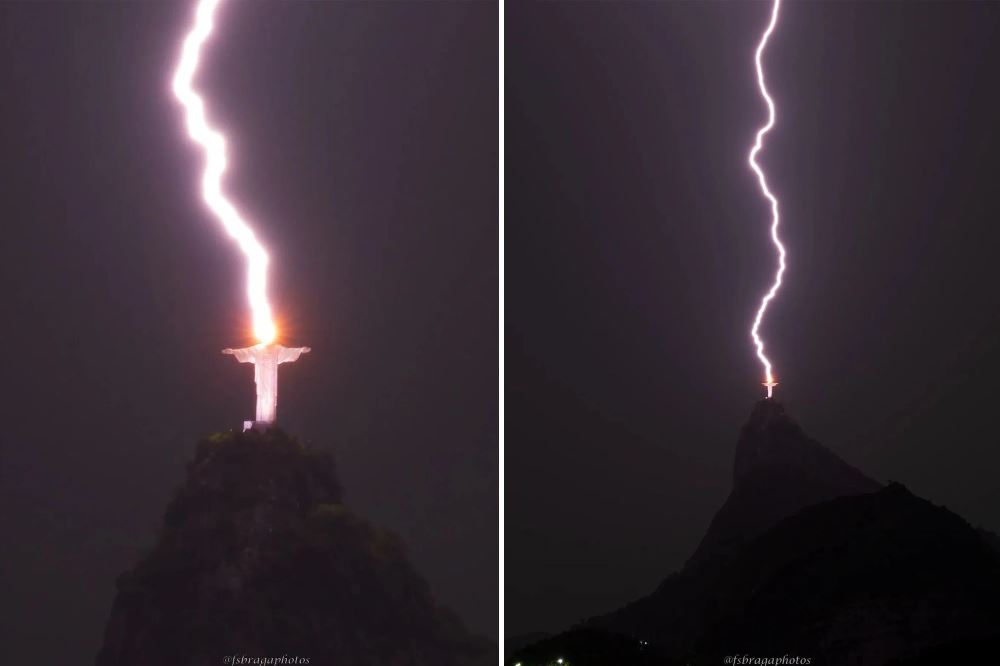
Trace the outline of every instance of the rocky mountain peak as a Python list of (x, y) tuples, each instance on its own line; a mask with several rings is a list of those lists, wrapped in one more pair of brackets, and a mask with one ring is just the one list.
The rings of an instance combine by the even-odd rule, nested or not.
[(305, 446), (280, 430), (218, 433), (199, 443), (185, 479), (169, 505), (156, 544), (137, 565), (122, 575), (96, 666), (214, 666), (233, 654), (276, 658), (286, 655), (310, 659), (309, 663), (366, 665), (403, 664), (438, 666), (496, 663), (496, 645), (468, 634), (456, 616), (435, 602), (424, 579), (411, 566), (400, 541), (394, 535), (373, 526), (344, 505), (331, 454)]
[(764, 399), (755, 404), (747, 421), (741, 429), (736, 448), (733, 471), (733, 489), (713, 521), (691, 561), (723, 557), (746, 541), (804, 507), (837, 497), (876, 492), (881, 486), (806, 434), (780, 403), (772, 399)]

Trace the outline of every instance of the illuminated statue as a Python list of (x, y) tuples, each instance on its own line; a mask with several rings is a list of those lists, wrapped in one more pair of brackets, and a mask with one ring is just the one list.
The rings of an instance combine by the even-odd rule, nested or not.
[(277, 388), (277, 366), (282, 363), (296, 361), (301, 354), (311, 351), (309, 347), (289, 348), (273, 343), (271, 344), (260, 344), (245, 348), (237, 349), (228, 348), (223, 350), (223, 354), (233, 354), (240, 363), (252, 362), (255, 367), (255, 378), (257, 399), (256, 406), (256, 419), (253, 425), (267, 426), (274, 423), (276, 416)]

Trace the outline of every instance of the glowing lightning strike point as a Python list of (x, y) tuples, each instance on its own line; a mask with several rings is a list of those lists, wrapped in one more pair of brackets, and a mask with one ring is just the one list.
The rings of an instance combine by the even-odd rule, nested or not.
[(253, 331), (260, 343), (269, 344), (275, 339), (276, 331), (266, 293), (268, 255), (236, 208), (224, 195), (221, 188), (221, 177), (227, 167), (225, 136), (207, 124), (202, 97), (191, 87), (199, 62), (201, 48), (213, 30), (213, 17), (220, 0), (200, 0), (196, 8), (195, 23), (185, 39), (172, 84), (173, 92), (186, 111), (186, 125), (190, 138), (203, 149), (205, 157), (205, 165), (202, 180), (202, 195), (207, 206), (222, 223), (229, 235), (235, 239), (248, 261), (247, 293), (253, 316)]
[(755, 59), (759, 89), (768, 107), (768, 122), (757, 131), (755, 143), (749, 154), (748, 161), (750, 166), (757, 175), (762, 193), (770, 201), (772, 214), (771, 239), (778, 252), (779, 264), (774, 281), (768, 292), (764, 295), (752, 326), (751, 333), (756, 349), (756, 354), (764, 366), (765, 381), (761, 384), (767, 388), (767, 397), (771, 399), (773, 387), (778, 384), (774, 379), (771, 363), (764, 353), (764, 344), (758, 333), (767, 307), (782, 285), (782, 277), (786, 267), (786, 251), (778, 236), (779, 218), (778, 202), (767, 186), (765, 176), (755, 159), (758, 152), (762, 149), (764, 136), (775, 125), (775, 106), (766, 89), (761, 58), (768, 40), (776, 25), (779, 12), (780, 0), (774, 0), (770, 21), (756, 50)]

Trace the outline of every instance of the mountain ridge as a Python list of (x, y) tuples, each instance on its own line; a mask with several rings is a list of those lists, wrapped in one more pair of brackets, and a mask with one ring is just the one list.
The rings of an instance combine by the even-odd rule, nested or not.
[(1000, 540), (989, 531), (974, 528), (958, 515), (918, 497), (896, 482), (882, 486), (808, 436), (777, 401), (765, 400), (755, 404), (739, 435), (733, 463), (733, 488), (690, 558), (649, 594), (604, 615), (587, 619), (569, 630), (516, 652), (513, 660), (529, 666), (561, 656), (571, 663), (602, 664), (679, 664), (718, 663), (732, 654), (809, 656), (812, 664), (880, 666), (892, 660), (894, 664), (932, 663), (941, 645), (954, 645), (964, 655), (984, 644), (1000, 645)]
[(202, 439), (186, 469), (186, 477), (167, 507), (156, 544), (133, 568), (121, 575), (96, 666), (214, 666), (230, 654), (277, 658), (283, 655), (308, 658), (313, 664), (346, 663), (367, 666), (398, 664), (458, 666), (495, 663), (496, 645), (469, 634), (455, 614), (435, 602), (427, 584), (413, 569), (398, 538), (369, 524), (345, 506), (332, 454), (305, 446), (279, 429), (221, 433)]

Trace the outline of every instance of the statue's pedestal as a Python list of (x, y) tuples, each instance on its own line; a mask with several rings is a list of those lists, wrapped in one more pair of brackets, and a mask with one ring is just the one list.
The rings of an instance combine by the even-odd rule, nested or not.
[(264, 432), (270, 429), (273, 423), (266, 421), (257, 421), (245, 420), (243, 423), (243, 432), (250, 430), (254, 430), (260, 432)]

